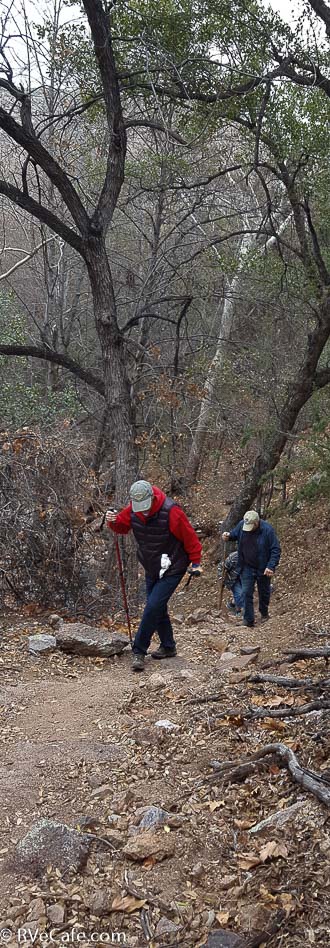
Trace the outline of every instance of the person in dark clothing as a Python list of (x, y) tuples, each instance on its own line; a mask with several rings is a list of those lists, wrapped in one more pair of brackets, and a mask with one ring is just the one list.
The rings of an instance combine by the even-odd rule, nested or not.
[(221, 535), (224, 541), (229, 540), (238, 541), (238, 558), (237, 571), (241, 578), (244, 600), (244, 610), (243, 621), (245, 626), (254, 627), (254, 614), (253, 597), (255, 585), (257, 584), (259, 600), (259, 609), (262, 621), (266, 621), (269, 617), (268, 611), (271, 587), (271, 578), (280, 559), (281, 551), (280, 544), (274, 529), (269, 523), (261, 519), (256, 511), (252, 510), (246, 512), (243, 519), (229, 532), (225, 532)]
[(132, 529), (137, 545), (138, 558), (145, 570), (147, 600), (140, 624), (133, 643), (133, 671), (143, 671), (145, 657), (153, 635), (157, 631), (161, 642), (160, 647), (151, 655), (155, 659), (173, 658), (176, 654), (176, 649), (171, 622), (167, 609), (167, 603), (187, 570), (191, 576), (200, 576), (202, 571), (200, 563), (202, 548), (198, 537), (183, 510), (157, 487), (146, 481), (141, 480), (134, 483), (130, 490), (130, 504), (118, 513), (106, 511), (106, 525), (116, 533), (126, 534)]
[[(231, 591), (233, 599), (227, 604), (227, 608), (230, 613), (237, 616), (241, 616), (242, 609), (244, 604), (244, 599), (241, 578), (237, 571), (238, 559), (238, 552), (236, 551), (227, 556), (224, 563), (225, 571), (224, 586)], [(221, 577), (223, 568), (222, 561), (218, 565), (218, 571), (219, 577)]]

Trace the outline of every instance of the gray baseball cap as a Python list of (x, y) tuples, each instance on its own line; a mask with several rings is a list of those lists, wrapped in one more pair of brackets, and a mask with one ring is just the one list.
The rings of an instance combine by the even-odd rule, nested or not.
[(252, 531), (257, 524), (259, 524), (260, 518), (258, 512), (254, 510), (250, 510), (245, 513), (244, 517), (243, 526), (243, 531), (248, 532)]
[(132, 505), (133, 512), (145, 512), (151, 509), (153, 499), (153, 494), (152, 485), (148, 482), (144, 480), (139, 480), (131, 486), (129, 495)]

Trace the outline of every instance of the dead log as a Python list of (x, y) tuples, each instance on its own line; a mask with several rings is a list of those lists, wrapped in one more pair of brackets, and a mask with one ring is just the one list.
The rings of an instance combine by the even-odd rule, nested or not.
[(302, 706), (272, 709), (270, 708), (256, 708), (250, 707), (246, 710), (242, 709), (231, 709), (211, 719), (211, 724), (222, 718), (239, 720), (243, 725), (244, 721), (266, 718), (283, 718), (301, 716), (316, 711), (326, 711), (330, 710), (330, 701), (323, 699), (317, 699)]
[(322, 648), (318, 648), (291, 650), (284, 650), (284, 654), (290, 657), (284, 660), (290, 663), (304, 659), (324, 658), (324, 659), (328, 660), (330, 656), (330, 647), (326, 647)]
[(281, 743), (267, 744), (249, 758), (243, 761), (237, 760), (226, 761), (219, 764), (216, 774), (212, 775), (212, 781), (219, 780), (225, 776), (226, 782), (240, 782), (242, 770), (242, 768), (262, 760), (266, 757), (271, 757), (275, 759), (279, 765), (285, 766), (288, 770), (292, 780), (323, 803), (330, 808), (330, 786), (326, 777), (302, 767), (292, 749)]
[(320, 689), (330, 687), (330, 679), (317, 679), (307, 678), (299, 679), (281, 676), (269, 675), (260, 673), (249, 678), (249, 683), (261, 684), (266, 683), (274, 684), (279, 687), (283, 687), (289, 689), (293, 688)]

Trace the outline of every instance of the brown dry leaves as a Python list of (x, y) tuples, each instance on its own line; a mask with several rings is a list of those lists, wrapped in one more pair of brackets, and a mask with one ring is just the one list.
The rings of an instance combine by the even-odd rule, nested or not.
[(288, 854), (288, 850), (285, 844), (274, 841), (270, 841), (262, 847), (258, 854), (254, 853), (248, 853), (244, 854), (238, 858), (238, 865), (240, 869), (248, 870), (266, 862), (268, 859), (283, 858), (287, 858)]

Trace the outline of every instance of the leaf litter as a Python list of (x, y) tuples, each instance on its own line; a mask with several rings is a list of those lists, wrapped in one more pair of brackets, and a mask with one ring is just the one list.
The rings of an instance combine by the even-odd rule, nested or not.
[[(303, 531), (305, 523), (302, 510), (288, 538), (272, 604), (272, 617), (267, 625), (250, 630), (248, 643), (242, 627), (216, 610), (217, 585), (211, 576), (199, 588), (199, 606), (205, 608), (202, 626), (209, 638), (200, 636), (200, 623), (189, 622), (194, 597), (180, 594), (173, 600), (172, 613), (180, 611), (180, 622), (174, 622), (179, 659), (161, 664), (166, 690), (148, 685), (156, 663), (147, 662), (144, 683), (132, 677), (129, 655), (109, 661), (53, 654), (37, 659), (28, 654), (26, 637), (32, 633), (49, 631), (46, 615), (1, 619), (3, 637), (1, 698), (1, 777), (2, 833), (0, 859), (2, 878), (0, 886), (2, 918), (16, 928), (25, 923), (33, 900), (41, 899), (45, 907), (44, 930), (51, 906), (62, 905), (65, 915), (64, 925), (95, 929), (124, 931), (131, 948), (149, 943), (145, 933), (150, 929), (149, 945), (177, 944), (189, 948), (206, 943), (208, 932), (220, 927), (249, 939), (266, 932), (264, 943), (270, 948), (288, 943), (293, 948), (306, 944), (328, 945), (327, 908), (330, 888), (328, 810), (290, 779), (287, 770), (268, 759), (239, 783), (209, 782), (212, 760), (246, 759), (267, 742), (269, 733), (293, 749), (304, 766), (323, 774), (329, 767), (330, 736), (327, 713), (315, 712), (303, 718), (271, 719), (271, 709), (300, 706), (309, 698), (285, 688), (281, 694), (272, 683), (253, 684), (249, 678), (266, 663), (282, 660), (285, 675), (285, 648), (316, 646), (318, 627), (330, 627), (326, 581), (301, 585), (292, 565), (296, 555), (294, 531)], [(43, 879), (19, 879), (8, 865), (8, 853), (39, 818), (57, 818), (94, 835), (91, 852), (84, 874), (63, 876), (50, 863)], [(122, 852), (130, 839), (137, 809), (154, 805), (183, 818), (180, 826), (162, 826), (154, 833), (172, 837), (174, 853), (158, 863), (152, 855), (134, 865)], [(224, 667), (225, 652), (239, 656), (241, 646), (262, 645), (251, 667), (237, 674)], [(291, 663), (290, 676), (324, 678), (324, 660)], [(276, 813), (301, 803), (283, 826), (267, 825), (255, 839), (248, 830)], [(244, 720), (244, 708), (267, 708), (269, 716), (261, 720)], [(215, 704), (194, 703), (221, 687), (221, 697)], [(164, 918), (173, 923), (168, 935), (156, 935), (157, 926)], [(178, 726), (171, 731), (155, 727), (157, 721), (167, 719)], [(272, 933), (273, 922), (281, 912), (281, 928)], [(113, 843), (113, 852), (102, 845), (101, 836)], [(83, 829), (87, 818), (93, 823), (93, 829)], [(318, 566), (324, 569), (324, 550)]]

